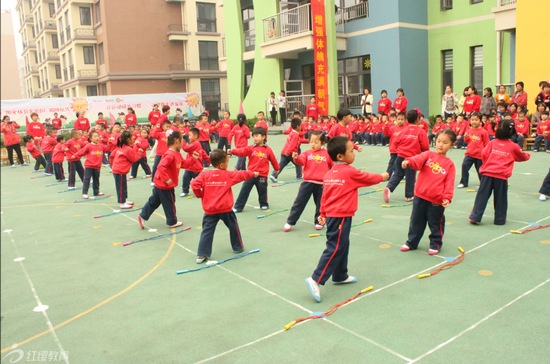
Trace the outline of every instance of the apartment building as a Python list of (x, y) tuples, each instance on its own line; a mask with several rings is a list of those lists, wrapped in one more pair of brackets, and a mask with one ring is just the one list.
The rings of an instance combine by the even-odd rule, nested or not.
[[(339, 107), (351, 108), (355, 113), (360, 111), (360, 99), (364, 87), (369, 87), (377, 103), (381, 90), (387, 90), (390, 100), (395, 98), (397, 88), (403, 88), (411, 106), (418, 107), (427, 115), (439, 114), (441, 110), (441, 98), (445, 85), (451, 85), (459, 95), (465, 86), (472, 84), (481, 89), (507, 83), (511, 91), (515, 81), (523, 80), (530, 95), (538, 93), (538, 81), (549, 78), (548, 67), (543, 65), (549, 54), (548, 48), (537, 44), (549, 32), (544, 25), (543, 14), (550, 12), (550, 2), (505, 0), (336, 0), (325, 1), (328, 71), (329, 114), (335, 114)], [(290, 109), (299, 108), (315, 94), (314, 53), (311, 1), (285, 1), (240, 0), (224, 2), (223, 6), (226, 19), (234, 19), (233, 27), (226, 29), (227, 58), (222, 59), (229, 73), (228, 85), (232, 91), (229, 98), (231, 112), (236, 112), (241, 101), (246, 111), (265, 108), (269, 92), (283, 90), (287, 91)], [(536, 49), (541, 51), (540, 57), (532, 57)]]
[(140, 2), (129, 0), (19, 0), (17, 6), (20, 16), (26, 76), (27, 97), (76, 97), (148, 93), (201, 92), (205, 108), (216, 114), (223, 103), (227, 102), (226, 72), (220, 69), (219, 55), (222, 51), (223, 18), (220, 9), (213, 0), (194, 1), (156, 0)]
[(23, 97), (21, 81), (19, 75), (19, 62), (17, 57), (14, 33), (12, 17), (12, 12), (2, 10), (1, 15), (1, 38), (0, 42), (2, 58), (1, 67), (1, 100), (21, 99)]

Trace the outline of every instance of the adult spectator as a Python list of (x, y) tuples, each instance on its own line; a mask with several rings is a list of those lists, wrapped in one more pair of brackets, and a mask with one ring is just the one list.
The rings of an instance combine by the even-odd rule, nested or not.
[(19, 162), (22, 166), (26, 166), (29, 164), (24, 163), (20, 145), (21, 139), (16, 130), (20, 128), (20, 127), (15, 121), (11, 121), (9, 116), (5, 115), (2, 120), (1, 127), (1, 131), (3, 135), (4, 143), (6, 147), (8, 155), (8, 159), (10, 164), (13, 169), (15, 166), (13, 159), (13, 152), (15, 151), (17, 155)]

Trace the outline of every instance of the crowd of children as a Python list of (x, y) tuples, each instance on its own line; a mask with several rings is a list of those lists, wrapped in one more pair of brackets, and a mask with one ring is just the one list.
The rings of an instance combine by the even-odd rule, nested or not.
[[(34, 171), (44, 166), (47, 177), (53, 174), (58, 182), (68, 182), (68, 189), (76, 189), (76, 176), (82, 181), (82, 197), (88, 200), (91, 183), (93, 196), (102, 196), (99, 180), (101, 167), (110, 167), (121, 209), (131, 209), (135, 204), (128, 199), (127, 179), (136, 179), (140, 165), (146, 178), (151, 178), (152, 194), (137, 216), (141, 228), (157, 208), (162, 204), (168, 228), (175, 228), (183, 225), (176, 215), (175, 189), (179, 182), (179, 170), (184, 168), (180, 198), (191, 193), (202, 200), (204, 212), (203, 225), (196, 260), (200, 265), (211, 257), (214, 232), (219, 219), (228, 227), (233, 251), (240, 253), (244, 248), (236, 215), (244, 209), (252, 189), (256, 187), (260, 209), (269, 210), (268, 179), (276, 183), (283, 169), (292, 162), (295, 166), (297, 180), (302, 180), (296, 197), (283, 228), (283, 232), (290, 232), (296, 224), (312, 195), (315, 206), (312, 224), (317, 231), (326, 227), (326, 247), (313, 274), (306, 279), (306, 285), (316, 301), (321, 302), (320, 287), (331, 277), (334, 284), (355, 283), (356, 278), (348, 274), (349, 238), (352, 218), (357, 208), (358, 188), (388, 181), (382, 199), (388, 204), (392, 193), (405, 177), (405, 202), (413, 202), (408, 237), (400, 249), (404, 252), (417, 249), (426, 227), (430, 229), (428, 255), (438, 254), (442, 247), (445, 222), (444, 210), (452, 201), (455, 183), (455, 164), (445, 155), (452, 147), (465, 149), (458, 188), (468, 187), (470, 167), (475, 166), (481, 184), (469, 220), (473, 224), (480, 224), (489, 197), (494, 193), (495, 225), (506, 223), (508, 179), (512, 173), (514, 161), (527, 161), (531, 155), (522, 150), (525, 138), (534, 138), (534, 153), (543, 148), (550, 153), (549, 84), (541, 84), (541, 102), (530, 122), (525, 107), (500, 92), (493, 97), (490, 88), (484, 89), (484, 97), (495, 101), (482, 100), (473, 86), (466, 88), (462, 104), (449, 88), (443, 98), (442, 115), (437, 115), (431, 128), (418, 108), (410, 109), (403, 89), (398, 89), (393, 105), (384, 90), (378, 103), (378, 114), (371, 114), (372, 108), (363, 108), (364, 115), (354, 115), (348, 110), (339, 110), (336, 117), (321, 116), (313, 98), (305, 114), (295, 112), (286, 131), (287, 137), (278, 162), (273, 150), (267, 145), (268, 125), (263, 112), (258, 113), (258, 121), (250, 133), (245, 114), (238, 114), (235, 124), (227, 111), (219, 122), (209, 121), (207, 114), (201, 114), (194, 126), (177, 114), (170, 120), (170, 107), (154, 105), (148, 116), (150, 125), (139, 125), (133, 110), (128, 109), (124, 126), (117, 122), (109, 125), (100, 112), (93, 128), (83, 112), (79, 112), (68, 141), (60, 132), (57, 114), (46, 127), (41, 124), (37, 114), (33, 113), (24, 140), (27, 150), (36, 160)], [(355, 151), (362, 151), (362, 146), (387, 146), (389, 153), (388, 168), (381, 174), (365, 173), (354, 168)], [(7, 147), (15, 145), (18, 125), (5, 116), (1, 122)], [(540, 200), (546, 200), (550, 187), (550, 171), (540, 190)], [(233, 200), (231, 186), (244, 181), (237, 200)], [(235, 171), (228, 171), (229, 156), (238, 156)], [(148, 148), (155, 154), (153, 166), (149, 167), (147, 153)], [(68, 163), (68, 179), (62, 166), (65, 159)], [(301, 144), (309, 143), (310, 149), (302, 153)], [(23, 164), (16, 147), (10, 147), (10, 158), (14, 150)], [(210, 143), (217, 143), (217, 149), (210, 151)]]

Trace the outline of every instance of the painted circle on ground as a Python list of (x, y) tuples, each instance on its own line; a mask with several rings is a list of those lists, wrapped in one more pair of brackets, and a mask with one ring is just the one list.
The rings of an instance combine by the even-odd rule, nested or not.
[(44, 305), (42, 304), (37, 306), (32, 310), (35, 312), (42, 312), (46, 311), (49, 307), (48, 305)]
[(382, 249), (387, 249), (391, 247), (391, 244), (383, 243), (385, 244), (380, 244), (378, 247)]
[(454, 261), (457, 259), (454, 257), (445, 257), (445, 259), (444, 257), (445, 261), (450, 262)]
[(26, 259), (25, 257), (20, 257), (13, 259), (14, 262), (18, 262), (22, 261)]
[(446, 220), (445, 225), (451, 225), (454, 223), (451, 221), (447, 221)]
[(97, 225), (92, 227), (95, 229), (98, 229), (102, 227)]
[(493, 272), (488, 270), (480, 270), (478, 273), (483, 276), (489, 276), (493, 275)]
[(544, 240), (540, 241), (540, 243), (546, 245), (550, 245), (550, 240)]

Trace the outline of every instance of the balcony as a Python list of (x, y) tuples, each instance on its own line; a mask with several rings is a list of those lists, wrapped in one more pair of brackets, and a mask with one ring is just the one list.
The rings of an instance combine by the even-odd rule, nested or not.
[(507, 31), (512, 30), (516, 28), (516, 0), (497, 0), (497, 7), (491, 9), (495, 16), (495, 31)]
[[(311, 16), (310, 5), (306, 4), (292, 9), (287, 10), (264, 19), (263, 18), (264, 43), (261, 44), (262, 54), (263, 58), (277, 58), (296, 59), (300, 53), (313, 49), (313, 35), (310, 22)], [(346, 51), (346, 44), (344, 35), (337, 32), (337, 51)]]
[(55, 21), (50, 20), (46, 20), (44, 23), (44, 29), (46, 30), (55, 31), (57, 30), (57, 26)]
[(190, 32), (188, 31), (187, 24), (169, 24), (168, 26), (167, 33), (169, 41), (187, 41), (189, 38)]
[(58, 52), (48, 52), (47, 59), (49, 61), (58, 61), (60, 59), (59, 54)]
[(366, 18), (369, 16), (369, 11), (368, 2), (366, 1), (349, 7), (343, 8), (339, 8), (335, 16), (336, 20), (336, 24), (343, 24), (357, 19)]
[(24, 23), (29, 24), (31, 24), (31, 26), (34, 22), (34, 17), (31, 15), (27, 15), (24, 19)]
[(23, 50), (30, 49), (35, 49), (36, 47), (36, 45), (34, 41), (24, 41), (23, 44)]
[(98, 74), (97, 69), (85, 69), (83, 70), (79, 70), (78, 73), (78, 79), (81, 80), (97, 80), (97, 78)]
[(95, 33), (93, 28), (75, 28), (73, 32), (73, 38), (74, 42), (79, 42), (90, 43), (89, 41), (95, 42), (96, 38)]

